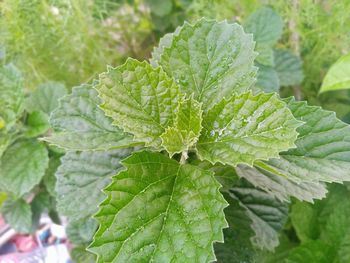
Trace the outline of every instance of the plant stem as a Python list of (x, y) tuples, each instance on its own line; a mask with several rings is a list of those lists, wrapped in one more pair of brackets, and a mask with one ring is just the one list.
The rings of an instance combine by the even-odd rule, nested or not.
[[(299, 34), (296, 27), (296, 22), (295, 20), (298, 14), (299, 10), (299, 0), (292, 0), (291, 5), (292, 12), (291, 13), (291, 17), (288, 24), (289, 29), (291, 33), (290, 36), (290, 44), (293, 51), (297, 56), (300, 56), (300, 39)], [(292, 87), (294, 95), (296, 99), (297, 100), (301, 100), (302, 98), (301, 86), (300, 85), (296, 85)]]
[(188, 157), (188, 153), (189, 152), (186, 151), (182, 152), (182, 153), (180, 161), (180, 164), (185, 164)]

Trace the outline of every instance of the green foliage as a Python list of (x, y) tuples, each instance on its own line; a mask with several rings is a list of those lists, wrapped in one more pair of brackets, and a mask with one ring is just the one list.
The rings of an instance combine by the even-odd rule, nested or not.
[[(111, 174), (117, 173), (104, 190), (107, 197), (101, 204), (95, 217), (100, 225), (88, 249), (98, 256), (97, 262), (117, 262), (149, 260), (166, 262), (195, 257), (202, 262), (214, 261), (213, 242), (223, 240), (222, 229), (226, 227), (223, 211), (226, 204), (219, 190), (220, 186), (216, 179), (224, 185), (221, 189), (232, 206), (226, 208), (226, 214), (246, 218), (243, 231), (226, 230), (228, 243), (224, 245), (216, 245), (219, 260), (226, 257), (230, 248), (244, 258), (262, 257), (259, 249), (273, 250), (279, 244), (279, 235), (287, 219), (288, 202), (292, 196), (310, 202), (324, 197), (327, 190), (323, 182), (340, 182), (349, 180), (347, 173), (349, 161), (342, 154), (346, 149), (348, 126), (335, 118), (330, 112), (291, 99), (281, 100), (278, 95), (261, 92), (259, 88), (253, 86), (255, 76), (253, 39), (237, 24), (201, 19), (193, 25), (186, 23), (160, 41), (159, 47), (154, 49), (151, 63), (128, 59), (125, 64), (114, 68), (109, 67), (95, 82), (73, 90), (73, 94), (62, 98), (59, 108), (52, 114), (51, 123), (56, 130), (47, 140), (68, 131), (90, 131), (91, 127), (107, 130), (111, 138), (131, 134), (135, 137), (123, 147), (132, 146), (133, 142), (161, 153), (131, 149), (132, 155), (121, 162), (125, 169), (116, 173), (122, 150), (114, 149), (119, 156), (112, 165), (107, 149), (90, 143), (88, 147), (79, 149), (87, 152), (66, 154), (56, 175), (58, 180), (57, 188), (60, 210), (73, 220), (84, 220), (95, 211), (95, 205), (102, 196), (98, 191), (103, 185), (93, 189), (82, 178), (107, 182)], [(275, 73), (284, 78), (286, 65), (294, 58), (280, 49), (272, 53), (287, 56), (286, 61), (277, 61), (280, 70)], [(75, 150), (79, 148), (70, 147), (71, 141), (62, 139), (58, 145), (63, 148)], [(245, 248), (237, 248), (237, 242), (232, 240), (232, 236), (240, 235)], [(289, 85), (295, 80), (287, 79), (283, 81)], [(77, 135), (75, 143), (80, 143), (81, 139)], [(235, 219), (229, 219), (231, 225), (235, 225)], [(93, 196), (93, 200), (83, 203)], [(82, 244), (77, 244), (78, 251)], [(249, 48), (241, 49), (242, 45)], [(95, 88), (99, 95), (97, 99)]]
[(320, 93), (328, 91), (343, 89), (349, 89), (350, 87), (350, 56), (349, 54), (347, 55), (342, 57), (335, 63), (332, 66), (329, 70), (323, 81), (320, 91)]
[(32, 223), (32, 213), (30, 205), (24, 200), (22, 199), (15, 200), (9, 199), (5, 201), (5, 202), (0, 210), (6, 221), (7, 222), (11, 225), (11, 227), (20, 233), (28, 233), (31, 231)]

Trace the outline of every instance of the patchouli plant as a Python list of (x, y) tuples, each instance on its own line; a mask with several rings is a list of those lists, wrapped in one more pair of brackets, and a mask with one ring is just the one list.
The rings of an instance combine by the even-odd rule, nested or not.
[(51, 115), (51, 124), (56, 131), (44, 140), (67, 150), (56, 175), (57, 209), (73, 223), (90, 222), (94, 233), (97, 225), (90, 217), (94, 214), (99, 226), (88, 249), (97, 255), (97, 262), (211, 262), (217, 260), (223, 262), (243, 262), (254, 256), (256, 248), (272, 250), (278, 245), (278, 234), (288, 217), (288, 203), (291, 197), (310, 202), (324, 197), (327, 191), (325, 182), (340, 182), (350, 180), (350, 128), (332, 113), (290, 98), (282, 100), (276, 93), (266, 93), (254, 85), (258, 69), (253, 65), (257, 54), (254, 50), (253, 36), (244, 32), (240, 25), (201, 19), (193, 25), (186, 23), (172, 34), (164, 36), (153, 53), (150, 63), (129, 59), (122, 65), (115, 68), (110, 67), (95, 82), (77, 87), (60, 101), (60, 105)]

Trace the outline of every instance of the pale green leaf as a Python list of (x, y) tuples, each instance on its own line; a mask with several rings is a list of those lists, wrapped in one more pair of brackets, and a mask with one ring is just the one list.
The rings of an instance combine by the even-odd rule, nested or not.
[(330, 91), (344, 89), (349, 89), (350, 87), (350, 54), (341, 57), (338, 61), (333, 64), (327, 73), (323, 80), (322, 87), (321, 85), (320, 93), (327, 92), (325, 91)]
[[(158, 16), (162, 17), (167, 15), (171, 12), (173, 4), (172, 5), (172, 0), (145, 0), (145, 2), (149, 5), (150, 9), (151, 12)], [(165, 19), (167, 19), (166, 17)]]
[(198, 139), (200, 132), (202, 128), (201, 124), (202, 120), (202, 113), (201, 104), (199, 103), (191, 97), (187, 99), (182, 99), (179, 103), (176, 113), (174, 124), (166, 129), (164, 133), (160, 136), (162, 140), (162, 146), (168, 151), (171, 156), (176, 153), (180, 153), (184, 151), (188, 151), (192, 147), (194, 146)]
[(142, 142), (149, 146), (159, 149), (161, 145), (161, 140), (160, 136), (168, 126), (172, 125), (179, 98), (179, 93), (178, 88), (174, 81), (163, 72), (161, 68), (154, 68), (146, 62), (140, 62), (129, 58), (126, 63), (121, 66), (114, 68), (109, 68), (107, 72), (101, 74), (97, 88), (102, 101), (101, 108), (105, 111), (106, 115), (113, 119), (113, 124), (134, 135), (135, 141)]
[(279, 49), (275, 49), (274, 51), (275, 65), (275, 69), (277, 72), (279, 78), (279, 82), (281, 86), (288, 86), (297, 85), (301, 84), (304, 77), (302, 65), (302, 60), (298, 57), (290, 52), (289, 50)]
[(171, 43), (163, 47), (163, 52), (160, 56), (158, 63), (165, 71), (168, 75), (174, 78), (178, 84), (182, 93), (189, 95), (193, 93), (196, 100), (203, 103), (203, 110), (208, 109), (224, 97), (230, 97), (234, 92), (239, 93), (250, 89), (255, 81), (256, 69), (254, 66), (254, 60), (256, 56), (252, 35), (244, 33), (243, 28), (237, 24), (230, 24), (225, 21), (219, 23), (212, 20), (201, 19), (193, 25), (186, 23), (182, 26), (177, 34), (173, 35)]
[(96, 256), (93, 254), (87, 251), (86, 250), (85, 246), (79, 246), (73, 248), (70, 253), (73, 261), (75, 263), (95, 263), (96, 261)]
[(28, 98), (27, 97), (24, 104), (25, 108), (28, 112), (40, 111), (46, 113), (48, 116), (56, 108), (58, 107), (58, 100), (62, 97), (68, 93), (63, 83), (58, 82), (50, 81), (40, 85), (35, 91), (30, 94)]
[(13, 200), (11, 199), (7, 199), (3, 205), (1, 209), (1, 213), (3, 216), (6, 222), (7, 223), (15, 230), (20, 233), (28, 233), (31, 231), (32, 223), (32, 213), (30, 205), (24, 200), (22, 199)]
[(112, 183), (105, 190), (108, 197), (100, 206), (100, 210), (95, 217), (100, 221), (100, 226), (89, 249), (98, 255), (98, 262), (174, 262), (178, 261), (193, 262), (212, 262), (215, 258), (212, 246), (215, 241), (223, 242), (222, 229), (227, 226), (224, 215), (223, 210), (227, 205), (219, 191), (220, 185), (215, 179), (212, 173), (188, 164), (183, 165), (159, 153), (145, 152), (138, 152), (122, 162), (127, 169), (114, 177)]
[(150, 64), (155, 67), (159, 66), (159, 61), (165, 47), (170, 47), (173, 40), (174, 35), (177, 35), (180, 31), (182, 27), (178, 26), (174, 32), (175, 33), (169, 33), (164, 35), (159, 41), (159, 42), (158, 46), (154, 47), (154, 48), (152, 52), (152, 56), (150, 60)]
[(67, 234), (70, 242), (75, 245), (87, 245), (91, 242), (96, 231), (98, 227), (98, 223), (95, 219), (91, 218), (84, 218), (86, 219), (81, 219), (77, 221), (71, 222), (68, 225), (66, 229)]
[(257, 160), (268, 159), (273, 156), (277, 157), (279, 152), (294, 147), (294, 142), (297, 137), (296, 129), (301, 123), (296, 121), (284, 102), (280, 100), (276, 94), (270, 94), (262, 93), (255, 95), (249, 92), (243, 94), (233, 96), (229, 99), (224, 99), (207, 112), (203, 117), (203, 128), (197, 146), (198, 153), (200, 157), (213, 163), (219, 162), (235, 166), (241, 163), (251, 165)]
[(279, 243), (279, 233), (283, 227), (287, 219), (288, 213), (288, 207), (286, 204), (279, 201), (274, 197), (268, 193), (254, 187), (245, 180), (241, 180), (240, 182), (229, 190), (229, 195), (239, 201), (240, 206), (244, 208), (248, 216), (253, 221), (251, 226), (255, 233), (255, 236), (251, 240), (256, 246), (262, 249), (264, 248), (272, 251)]
[(253, 34), (254, 38), (258, 45), (263, 45), (273, 47), (277, 42), (281, 38), (283, 30), (283, 20), (272, 8), (268, 7), (262, 7), (249, 16), (246, 21), (244, 27), (246, 31)]
[(295, 118), (306, 123), (297, 129), (299, 136), (295, 143), (298, 148), (281, 153), (279, 158), (274, 158), (265, 163), (277, 174), (282, 174), (287, 178), (299, 182), (315, 182), (319, 181), (326, 182), (341, 182), (350, 180), (350, 127), (346, 124), (336, 118), (335, 113), (327, 111), (315, 106), (309, 106), (304, 102), (298, 102), (293, 99), (287, 99), (288, 105), (292, 112)]
[(5, 190), (14, 194), (19, 197), (28, 192), (36, 185), (40, 182), (45, 173), (49, 161), (47, 149), (44, 145), (34, 140), (20, 140), (11, 145), (3, 155), (0, 161), (1, 164), (0, 177), (1, 184), (5, 187)]
[(255, 86), (259, 88), (261, 90), (265, 92), (278, 92), (280, 87), (280, 81), (277, 73), (275, 69), (269, 66), (265, 66), (260, 64), (257, 64), (258, 69), (259, 67), (257, 78), (257, 82)]
[(20, 115), (23, 109), (22, 104), (24, 96), (23, 89), (23, 79), (21, 74), (15, 66), (11, 64), (3, 66), (0, 67), (0, 118), (2, 119), (3, 125), (7, 131), (10, 130)]
[(244, 165), (240, 165), (236, 167), (237, 174), (247, 180), (256, 187), (260, 188), (282, 201), (290, 201), (290, 197), (292, 196), (302, 201), (313, 202), (313, 199), (321, 199), (325, 197), (327, 192), (326, 186), (322, 183), (318, 182), (305, 182), (297, 183), (287, 178), (282, 175), (277, 175), (271, 172), (262, 168), (266, 168), (263, 163), (255, 163), (255, 167), (251, 167)]
[(55, 174), (57, 170), (61, 163), (60, 158), (60, 156), (55, 155), (51, 155), (49, 159), (49, 164), (47, 169), (43, 178), (43, 182), (46, 188), (46, 189), (51, 196), (56, 197), (56, 190), (55, 192), (56, 184), (56, 179)]
[(113, 126), (110, 118), (105, 116), (103, 111), (98, 106), (100, 103), (96, 90), (90, 84), (85, 84), (81, 86), (73, 88), (72, 94), (66, 96), (61, 99), (58, 107), (51, 115), (50, 122), (52, 126), (56, 131), (53, 135), (44, 139), (52, 144), (68, 150), (104, 150), (129, 147), (135, 144), (130, 136), (125, 134), (119, 129)]
[(61, 164), (56, 173), (57, 183), (56, 181), (57, 203), (57, 208), (60, 213), (66, 216), (71, 220), (76, 220), (90, 216), (96, 212), (99, 204), (104, 198), (102, 190), (111, 180), (111, 178), (121, 168), (120, 160), (129, 154), (131, 150), (114, 150), (116, 151), (102, 152), (68, 152), (65, 156), (61, 158)]
[(259, 43), (259, 41), (256, 45), (256, 49), (255, 49), (258, 53), (258, 55), (256, 59), (256, 62), (262, 65), (272, 67), (275, 65), (274, 60), (274, 53), (273, 49), (270, 44), (263, 43)]

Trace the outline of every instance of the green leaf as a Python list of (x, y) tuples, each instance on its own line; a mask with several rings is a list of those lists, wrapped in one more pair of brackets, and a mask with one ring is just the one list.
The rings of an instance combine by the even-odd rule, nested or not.
[(275, 65), (274, 60), (274, 53), (273, 49), (270, 44), (263, 43), (259, 43), (259, 41), (256, 46), (256, 50), (258, 53), (258, 55), (255, 61), (262, 65), (272, 67)]
[(58, 107), (58, 100), (62, 97), (68, 93), (63, 83), (58, 82), (50, 81), (41, 85), (33, 92), (29, 96), (25, 101), (24, 105), (26, 110), (30, 113), (40, 111), (46, 113), (48, 116), (56, 108)]
[(176, 113), (174, 124), (166, 129), (164, 133), (160, 136), (162, 140), (162, 145), (170, 154), (171, 157), (176, 153), (180, 153), (184, 151), (188, 151), (197, 142), (200, 132), (202, 128), (201, 124), (202, 120), (202, 113), (201, 104), (195, 100), (191, 97), (187, 99), (182, 99), (179, 103)]
[(248, 217), (253, 221), (251, 226), (255, 233), (255, 235), (251, 240), (258, 248), (272, 250), (279, 244), (279, 238), (278, 240), (279, 233), (283, 227), (287, 219), (288, 213), (288, 206), (266, 192), (254, 187), (245, 180), (241, 180), (240, 182), (229, 190), (229, 195), (239, 201), (240, 206), (244, 208)]
[(60, 213), (66, 216), (71, 220), (76, 220), (90, 216), (96, 212), (99, 203), (103, 201), (104, 196), (101, 190), (111, 181), (111, 177), (121, 168), (120, 160), (129, 154), (131, 150), (114, 150), (116, 151), (102, 152), (68, 152), (65, 156), (61, 158), (61, 164), (56, 173), (57, 183), (56, 181), (57, 203), (57, 208)]
[(283, 20), (272, 8), (268, 7), (262, 7), (249, 16), (246, 21), (244, 27), (246, 31), (253, 34), (254, 38), (258, 45), (263, 45), (273, 47), (277, 42), (281, 38), (283, 30)]
[(244, 165), (238, 165), (236, 168), (237, 174), (247, 180), (256, 187), (260, 188), (282, 201), (290, 201), (290, 196), (296, 197), (298, 200), (304, 201), (313, 202), (313, 199), (321, 199), (326, 196), (327, 190), (324, 184), (319, 182), (305, 182), (297, 183), (287, 178), (282, 175), (277, 175), (264, 169), (265, 165), (259, 162), (255, 163), (255, 167), (251, 167)]
[(0, 67), (0, 116), (7, 131), (9, 131), (16, 121), (20, 115), (22, 111), (22, 104), (24, 96), (23, 89), (23, 80), (21, 74), (15, 66), (11, 64)]
[(6, 222), (7, 223), (15, 230), (20, 233), (28, 233), (31, 231), (32, 223), (32, 212), (29, 204), (24, 201), (26, 200), (20, 199), (15, 200), (11, 199), (7, 199), (3, 205), (1, 209), (1, 213), (3, 216)]
[(49, 159), (49, 164), (47, 169), (43, 178), (43, 182), (46, 188), (46, 189), (51, 196), (56, 197), (56, 190), (55, 192), (56, 184), (56, 179), (55, 174), (57, 170), (61, 163), (60, 158), (62, 156), (52, 155)]
[(259, 67), (257, 78), (257, 82), (255, 86), (259, 88), (261, 90), (265, 92), (278, 92), (280, 87), (280, 81), (278, 75), (278, 74), (275, 69), (269, 66), (265, 66), (260, 64), (257, 64), (258, 69)]
[(100, 74), (100, 78), (97, 87), (100, 96), (103, 102), (101, 106), (105, 113), (113, 119), (113, 124), (134, 135), (134, 141), (143, 142), (148, 146), (160, 149), (161, 143), (160, 135), (164, 132), (167, 127), (173, 124), (174, 114), (178, 105), (179, 95), (178, 88), (174, 81), (165, 74), (160, 67), (154, 68), (146, 62), (140, 62), (129, 58), (124, 65), (114, 68), (109, 68), (107, 72)]
[(293, 249), (289, 252), (289, 256), (282, 262), (289, 263), (308, 263), (312, 262), (323, 263), (328, 263), (333, 262), (333, 258), (328, 255), (328, 253), (330, 246), (323, 242), (319, 241), (315, 241), (311, 242), (305, 243)]
[(252, 221), (247, 215), (244, 208), (241, 207), (237, 201), (226, 194), (225, 199), (229, 202), (229, 206), (224, 210), (226, 219), (228, 222), (229, 228), (224, 229), (224, 243), (215, 243), (215, 254), (217, 258), (218, 263), (228, 263), (256, 262), (254, 260), (256, 252), (250, 240), (254, 235), (254, 233), (250, 226), (252, 223)]
[(282, 86), (290, 86), (297, 85), (301, 84), (304, 77), (301, 59), (287, 50), (279, 49), (274, 49), (275, 65), (275, 69), (278, 75), (280, 84)]
[(327, 73), (323, 80), (323, 82), (321, 88), (319, 92), (321, 93), (329, 91), (344, 89), (349, 89), (350, 87), (350, 54), (341, 57), (338, 61), (333, 64)]
[(167, 15), (171, 12), (172, 8), (172, 0), (145, 0), (145, 2), (149, 5), (150, 9), (151, 12), (158, 16), (162, 17)]
[(59, 107), (51, 114), (50, 123), (56, 131), (53, 135), (44, 139), (52, 144), (68, 150), (104, 150), (129, 147), (135, 144), (130, 136), (125, 134), (119, 129), (113, 126), (110, 118), (105, 116), (103, 111), (97, 106), (101, 103), (97, 95), (97, 91), (89, 84), (85, 84), (78, 87), (73, 88), (72, 94), (66, 96), (60, 100)]
[(70, 242), (76, 245), (82, 245), (86, 246), (87, 245), (91, 242), (96, 231), (98, 227), (98, 223), (95, 219), (91, 218), (86, 218), (77, 221), (71, 222), (68, 225), (66, 231)]
[(41, 111), (34, 111), (28, 115), (28, 119), (27, 119), (25, 135), (28, 137), (34, 137), (38, 136), (47, 132), (50, 126), (49, 123), (48, 115), (45, 113)]
[(43, 212), (47, 212), (52, 209), (51, 208), (51, 204), (52, 202), (51, 197), (46, 191), (42, 191), (37, 194), (32, 201), (30, 205), (31, 206), (32, 216), (32, 225), (31, 232), (35, 232), (38, 228), (40, 224), (40, 219), (42, 215)]
[(96, 261), (96, 256), (93, 254), (85, 250), (87, 249), (83, 246), (79, 246), (73, 248), (70, 253), (73, 261), (75, 263), (95, 263)]
[(203, 129), (197, 145), (198, 153), (201, 159), (205, 159), (213, 163), (219, 162), (235, 166), (241, 163), (251, 165), (257, 160), (267, 159), (273, 156), (277, 157), (279, 152), (295, 146), (294, 142), (297, 137), (296, 127), (300, 126), (300, 122), (296, 121), (284, 102), (280, 100), (276, 94), (268, 94), (262, 93), (254, 95), (250, 92), (233, 96), (229, 99), (224, 99), (207, 112), (203, 117)]
[(28, 192), (36, 185), (40, 182), (45, 173), (45, 171), (48, 166), (48, 153), (46, 147), (42, 144), (34, 140), (20, 140), (11, 145), (4, 154), (0, 160), (1, 164), (0, 177), (1, 184), (5, 187), (5, 190), (14, 194), (19, 197)]
[(203, 110), (208, 109), (224, 97), (230, 97), (234, 92), (238, 93), (246, 91), (251, 88), (255, 81), (256, 69), (254, 66), (254, 60), (256, 55), (252, 35), (244, 33), (243, 28), (237, 24), (230, 24), (225, 21), (218, 23), (212, 20), (201, 19), (196, 24), (192, 25), (185, 23), (172, 38), (171, 44), (163, 47), (163, 52), (160, 56), (158, 63), (168, 75), (174, 78), (179, 85), (181, 93), (189, 95), (193, 93), (196, 100), (203, 103)]
[(100, 221), (100, 226), (89, 249), (98, 255), (98, 262), (147, 262), (152, 261), (159, 262), (182, 261), (210, 262), (215, 259), (212, 246), (215, 241), (223, 242), (222, 229), (227, 226), (224, 215), (223, 210), (227, 205), (219, 191), (220, 185), (215, 179), (212, 173), (188, 164), (183, 165), (159, 153), (145, 152), (137, 152), (122, 162), (127, 170), (121, 172), (113, 178), (112, 182), (105, 190), (108, 197), (100, 206), (100, 210), (95, 217)]
[(309, 106), (304, 102), (298, 102), (293, 99), (287, 99), (288, 105), (292, 112), (295, 118), (306, 123), (297, 129), (299, 136), (295, 143), (297, 148), (281, 153), (279, 158), (274, 158), (265, 163), (276, 173), (284, 175), (287, 178), (296, 182), (341, 182), (350, 180), (350, 127), (346, 124), (336, 118), (334, 112), (325, 111), (319, 107), (313, 106)]

